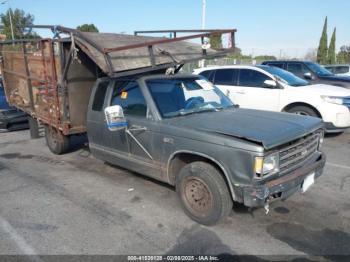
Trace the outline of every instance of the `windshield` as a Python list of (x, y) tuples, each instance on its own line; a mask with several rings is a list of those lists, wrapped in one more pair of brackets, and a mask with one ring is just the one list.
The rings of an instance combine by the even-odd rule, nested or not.
[(281, 69), (277, 67), (271, 66), (257, 66), (260, 68), (268, 72), (273, 75), (279, 80), (291, 86), (304, 86), (309, 85), (309, 82), (300, 78), (289, 72), (285, 70)]
[(167, 118), (189, 114), (221, 110), (225, 108), (232, 107), (233, 103), (216, 87), (206, 80), (202, 78), (177, 78), (173, 79), (157, 79), (147, 80), (146, 83), (153, 98), (163, 118)]
[(331, 76), (334, 74), (332, 73), (325, 68), (316, 63), (310, 62), (305, 62), (306, 65), (318, 76)]

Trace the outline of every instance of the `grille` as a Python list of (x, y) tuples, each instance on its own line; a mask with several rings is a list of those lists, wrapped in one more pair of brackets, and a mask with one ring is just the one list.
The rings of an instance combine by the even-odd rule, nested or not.
[(312, 156), (317, 150), (321, 133), (320, 131), (315, 133), (311, 134), (300, 139), (296, 141), (284, 148), (279, 151), (280, 161), (279, 160), (280, 168), (280, 173), (286, 173), (295, 169), (311, 158)]

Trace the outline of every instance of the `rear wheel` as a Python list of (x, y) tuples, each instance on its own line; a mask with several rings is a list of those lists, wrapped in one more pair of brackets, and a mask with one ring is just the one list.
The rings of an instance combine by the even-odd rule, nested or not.
[(316, 111), (313, 109), (309, 107), (305, 106), (296, 106), (291, 108), (286, 112), (302, 115), (316, 117), (320, 118)]
[(64, 135), (63, 134), (62, 132), (53, 127), (51, 127), (47, 125), (45, 125), (45, 136), (47, 145), (52, 153), (57, 154), (62, 154), (66, 152), (69, 148), (69, 137)]
[(176, 190), (180, 199), (185, 212), (190, 218), (201, 224), (208, 225), (214, 225), (227, 216), (232, 211), (232, 200), (227, 186), (220, 172), (213, 166), (204, 162), (193, 162), (183, 167), (176, 179)]

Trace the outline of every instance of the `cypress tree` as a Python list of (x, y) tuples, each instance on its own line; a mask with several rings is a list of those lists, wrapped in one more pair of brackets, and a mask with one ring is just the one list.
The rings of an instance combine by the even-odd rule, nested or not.
[(326, 64), (328, 59), (327, 41), (327, 18), (326, 16), (325, 20), (321, 37), (317, 53), (317, 62), (321, 64)]
[(336, 33), (336, 29), (335, 27), (331, 38), (329, 47), (328, 52), (328, 63), (331, 64), (335, 64), (336, 62)]

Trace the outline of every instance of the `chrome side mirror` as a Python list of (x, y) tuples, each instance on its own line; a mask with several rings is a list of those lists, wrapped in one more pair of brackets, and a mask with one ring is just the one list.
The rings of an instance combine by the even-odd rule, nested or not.
[(305, 79), (311, 80), (312, 78), (313, 80), (313, 77), (311, 73), (309, 72), (308, 72), (303, 75)]
[(127, 128), (127, 122), (124, 116), (123, 110), (121, 106), (117, 105), (112, 106), (104, 108), (105, 117), (108, 129), (111, 131), (116, 131), (121, 130)]

